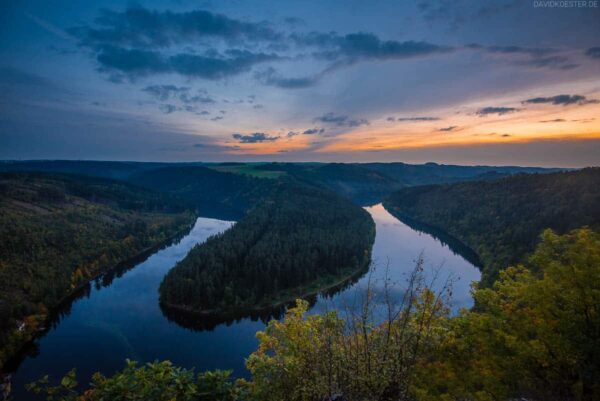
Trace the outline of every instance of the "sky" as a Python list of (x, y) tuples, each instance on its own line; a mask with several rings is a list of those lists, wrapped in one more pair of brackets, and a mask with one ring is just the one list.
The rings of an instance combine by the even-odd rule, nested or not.
[(113, 1), (13, 1), (0, 3), (0, 159), (79, 159), (157, 161), (291, 161), (392, 162), (576, 167), (600, 165), (600, 1), (482, 0), (297, 0)]

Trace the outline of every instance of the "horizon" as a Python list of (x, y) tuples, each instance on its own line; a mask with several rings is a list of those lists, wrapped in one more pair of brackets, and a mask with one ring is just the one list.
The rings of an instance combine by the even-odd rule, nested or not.
[(227, 160), (213, 161), (192, 160), (186, 161), (132, 160), (91, 159), (0, 159), (0, 163), (19, 163), (42, 162), (85, 162), (118, 163), (146, 163), (169, 164), (269, 164), (273, 163), (290, 164), (376, 164), (402, 164), (419, 166), (430, 165), (446, 166), (469, 167), (473, 167), (532, 168), (552, 169), (575, 170), (590, 168), (599, 168), (600, 166), (596, 165), (589, 165), (577, 167), (561, 166), (555, 166), (504, 164), (468, 164), (442, 163), (434, 161), (428, 161), (417, 163), (412, 163), (401, 161), (331, 161), (268, 161), (264, 160), (248, 161)]
[(150, 1), (141, 5), (113, 0), (104, 0), (90, 4), (64, 0), (53, 3), (30, 1), (2, 4), (0, 13), (0, 160), (64, 160), (194, 162), (336, 162), (348, 163), (389, 162), (575, 168), (600, 165), (600, 6), (549, 7), (534, 1), (406, 1), (384, 0), (375, 4), (331, 0), (317, 3), (293, 1), (272, 5), (267, 0), (230, 2)]

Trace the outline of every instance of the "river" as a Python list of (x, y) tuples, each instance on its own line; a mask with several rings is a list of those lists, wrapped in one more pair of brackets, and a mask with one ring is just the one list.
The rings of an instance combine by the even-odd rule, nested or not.
[[(144, 362), (168, 359), (177, 365), (190, 368), (195, 367), (197, 371), (212, 369), (233, 369), (235, 376), (245, 376), (244, 360), (258, 345), (254, 333), (265, 328), (265, 323), (259, 319), (244, 318), (237, 321), (217, 325), (209, 330), (195, 330), (183, 327), (164, 316), (158, 304), (158, 287), (165, 274), (195, 245), (204, 241), (210, 236), (228, 229), (233, 222), (200, 217), (187, 235), (177, 242), (156, 252), (144, 261), (103, 285), (93, 285), (86, 295), (76, 300), (44, 336), (38, 339), (16, 369), (12, 381), (15, 400), (36, 400), (24, 390), (24, 385), (47, 374), (55, 380), (75, 366), (80, 383), (87, 383), (96, 370), (108, 375), (122, 368), (126, 358)], [(359, 301), (370, 277), (371, 287), (381, 288), (384, 276), (398, 283), (396, 293), (400, 296), (402, 286), (420, 254), (424, 255), (426, 276), (430, 278), (437, 269), (439, 276), (434, 287), (442, 286), (448, 276), (453, 278), (452, 310), (471, 306), (470, 283), (479, 280), (480, 274), (476, 267), (444, 243), (430, 235), (412, 228), (398, 220), (386, 211), (381, 204), (365, 208), (377, 223), (371, 272), (330, 296), (319, 296), (311, 310), (311, 314), (334, 308), (347, 307)]]

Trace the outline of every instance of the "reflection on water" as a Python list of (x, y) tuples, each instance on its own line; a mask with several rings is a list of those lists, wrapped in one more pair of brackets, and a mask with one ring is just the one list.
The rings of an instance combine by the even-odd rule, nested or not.
[[(372, 264), (370, 272), (344, 291), (321, 296), (311, 312), (320, 313), (333, 308), (354, 310), (361, 305), (367, 285), (376, 293), (383, 294), (386, 277), (394, 285), (388, 290), (393, 299), (400, 300), (407, 281), (421, 255), (424, 257), (424, 274), (426, 283), (431, 283), (434, 290), (440, 291), (449, 279), (452, 284), (452, 296), (451, 307), (455, 312), (460, 308), (473, 306), (470, 291), (471, 282), (480, 280), (480, 271), (445, 242), (422, 231), (419, 231), (400, 221), (388, 212), (381, 204), (365, 208), (376, 222), (376, 236), (372, 254)], [(375, 297), (374, 301), (383, 299)]]
[[(126, 358), (144, 361), (169, 359), (177, 365), (189, 368), (195, 367), (197, 371), (209, 369), (232, 369), (237, 376), (245, 376), (244, 360), (257, 346), (256, 331), (264, 329), (266, 321), (273, 316), (279, 317), (283, 309), (258, 313), (251, 317), (233, 316), (227, 323), (169, 313), (163, 316), (158, 300), (158, 287), (166, 272), (182, 259), (193, 246), (230, 227), (232, 223), (215, 219), (199, 218), (190, 233), (175, 244), (161, 250), (131, 269), (123, 269), (102, 283), (88, 287), (81, 298), (76, 300), (44, 337), (38, 340), (32, 354), (25, 357), (13, 377), (13, 387), (16, 400), (36, 399), (23, 391), (23, 385), (46, 374), (56, 379), (75, 366), (82, 383), (86, 384), (94, 371), (110, 374), (123, 367)], [(403, 283), (422, 251), (425, 256), (427, 271), (442, 265), (441, 276), (452, 274), (455, 280), (453, 288), (453, 308), (468, 307), (472, 304), (469, 289), (470, 282), (479, 279), (479, 271), (470, 263), (439, 240), (428, 234), (416, 230), (394, 218), (380, 204), (366, 208), (375, 221), (377, 230), (373, 253), (374, 266), (370, 274), (373, 286), (380, 286), (388, 264), (389, 278), (400, 283), (396, 290), (400, 298)], [(360, 301), (361, 289), (365, 287), (369, 275), (362, 275), (311, 300), (313, 305), (311, 314), (333, 308), (351, 307)]]

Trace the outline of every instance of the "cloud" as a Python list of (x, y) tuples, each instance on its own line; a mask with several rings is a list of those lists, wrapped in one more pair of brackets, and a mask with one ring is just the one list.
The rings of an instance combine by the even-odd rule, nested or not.
[(473, 49), (480, 49), (491, 53), (508, 54), (523, 54), (535, 56), (543, 56), (558, 52), (556, 49), (548, 48), (532, 48), (516, 46), (512, 45), (506, 46), (485, 46), (477, 44), (471, 44), (466, 47)]
[(95, 26), (82, 26), (69, 29), (69, 33), (79, 38), (82, 44), (91, 48), (95, 48), (110, 45), (120, 47), (151, 48), (164, 48), (185, 42), (191, 42), (207, 38), (218, 38), (226, 40), (272, 41), (280, 39), (280, 35), (264, 24), (247, 22), (229, 18), (223, 15), (201, 10), (182, 12), (163, 11), (149, 10), (140, 6), (133, 6), (122, 12), (117, 12), (109, 10), (101, 10), (99, 16), (95, 20)]
[(510, 107), (485, 107), (480, 109), (475, 113), (480, 116), (484, 116), (492, 114), (502, 115), (511, 113), (519, 111), (521, 109)]
[[(91, 50), (100, 66), (100, 70), (111, 74), (110, 79), (114, 82), (122, 82), (125, 78), (132, 79), (144, 76), (168, 73), (174, 73), (189, 78), (200, 78), (210, 80), (217, 80), (240, 74), (249, 70), (256, 64), (280, 59), (276, 53), (268, 53), (258, 50), (254, 52), (242, 48), (249, 42), (272, 42), (282, 40), (282, 35), (263, 23), (246, 22), (202, 10), (178, 12), (149, 10), (140, 6), (132, 6), (121, 12), (102, 10), (92, 25), (71, 28), (68, 32), (79, 39), (79, 45)], [(183, 53), (181, 49), (184, 44), (189, 46)], [(219, 39), (224, 45), (215, 43)]]
[(516, 65), (535, 68), (544, 68), (558, 70), (571, 70), (580, 66), (572, 62), (569, 57), (560, 54), (559, 49), (547, 48), (524, 47), (511, 45), (509, 46), (486, 46), (478, 44), (468, 44), (465, 48), (504, 57)]
[(553, 123), (564, 122), (567, 120), (563, 119), (555, 119), (551, 120), (546, 120), (538, 121), (541, 123)]
[(210, 119), (212, 121), (217, 121), (222, 120), (225, 118), (222, 116), (216, 116)]
[(320, 129), (316, 128), (311, 128), (313, 129), (308, 129), (301, 133), (305, 135), (310, 135), (321, 134), (325, 132), (325, 129), (321, 128)]
[(346, 115), (338, 115), (334, 113), (330, 112), (322, 116), (315, 118), (315, 121), (338, 126), (355, 127), (365, 125), (369, 125), (369, 121), (365, 119), (352, 119)]
[(172, 104), (163, 104), (159, 106), (160, 110), (167, 114), (169, 114), (175, 111), (185, 111), (199, 115), (210, 114), (206, 111), (198, 111), (197, 104), (210, 104), (215, 103), (215, 100), (209, 96), (205, 90), (199, 89), (196, 94), (190, 94), (190, 87), (180, 87), (173, 85), (150, 85), (141, 90), (149, 94), (153, 97), (162, 102), (169, 101), (179, 103), (179, 106)]
[(171, 104), (163, 104), (159, 106), (159, 108), (162, 112), (166, 114), (170, 114), (181, 109), (176, 106)]
[(306, 36), (296, 36), (295, 40), (302, 44), (316, 46), (323, 48), (322, 50), (313, 54), (318, 58), (330, 60), (341, 60), (344, 64), (353, 63), (362, 60), (394, 60), (411, 58), (449, 52), (453, 50), (451, 47), (441, 46), (422, 41), (406, 41), (382, 40), (374, 34), (362, 32), (349, 34), (341, 36), (334, 33), (322, 34), (314, 32)]
[[(424, 116), (426, 117), (399, 117), (395, 119), (395, 121), (402, 122), (408, 122), (412, 121), (416, 122), (431, 121), (437, 121), (441, 119), (437, 117), (430, 117)], [(389, 121), (394, 121), (392, 116), (392, 120), (388, 118), (388, 122)]]
[(520, 61), (517, 62), (518, 65), (528, 66), (536, 68), (545, 68), (563, 70), (571, 70), (579, 67), (580, 64), (572, 63), (568, 57), (564, 56), (551, 56), (547, 57), (534, 57), (530, 60)]
[(588, 99), (584, 96), (580, 95), (569, 95), (563, 94), (550, 97), (538, 97), (526, 100), (521, 103), (526, 104), (544, 104), (563, 105), (563, 106), (576, 104), (581, 105), (593, 103), (598, 103), (598, 100)]
[(171, 71), (187, 77), (215, 80), (242, 73), (248, 71), (252, 66), (256, 64), (279, 59), (276, 54), (255, 53), (245, 50), (239, 50), (235, 49), (226, 51), (226, 56), (222, 56), (215, 52), (207, 52), (207, 55), (202, 56), (193, 54), (186, 54), (184, 53), (169, 57), (168, 62)]
[(203, 55), (181, 53), (166, 57), (160, 53), (153, 51), (121, 48), (110, 46), (102, 49), (96, 57), (101, 66), (101, 70), (109, 72), (115, 72), (131, 79), (142, 76), (169, 73), (176, 73), (188, 78), (201, 78), (211, 80), (217, 80), (247, 71), (255, 64), (278, 59), (279, 56), (262, 53), (254, 53), (243, 50), (228, 50), (225, 55), (219, 54), (210, 50)]
[(312, 86), (318, 82), (320, 76), (318, 75), (303, 77), (282, 77), (274, 68), (270, 67), (265, 70), (255, 74), (255, 78), (263, 84), (270, 86), (274, 86), (286, 89), (300, 89)]
[(595, 59), (600, 60), (600, 47), (591, 47), (585, 51), (585, 55), (593, 59)]
[(277, 136), (270, 136), (264, 133), (260, 132), (256, 132), (248, 135), (245, 135), (237, 133), (232, 134), (232, 137), (240, 143), (250, 144), (253, 143), (272, 142), (281, 138)]
[(444, 132), (449, 132), (454, 131), (459, 127), (457, 126), (447, 126), (449, 127), (441, 128), (437, 131)]
[(178, 87), (174, 85), (150, 85), (141, 90), (147, 93), (158, 99), (158, 100), (165, 101), (169, 99), (174, 95), (189, 91), (190, 87)]

